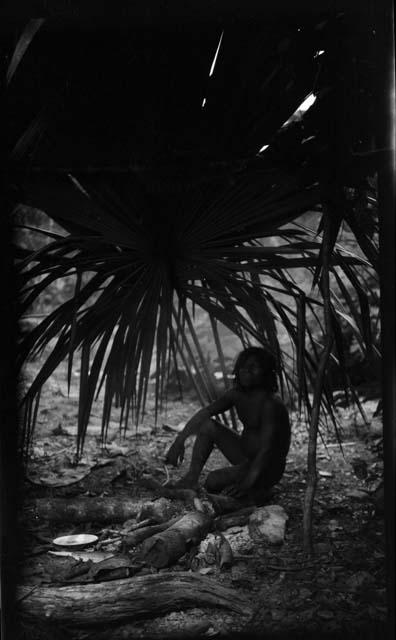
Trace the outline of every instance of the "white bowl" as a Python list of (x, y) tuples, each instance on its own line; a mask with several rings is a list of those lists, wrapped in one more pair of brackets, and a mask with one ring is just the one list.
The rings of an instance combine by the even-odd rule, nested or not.
[(57, 546), (66, 547), (82, 548), (86, 546), (90, 545), (98, 541), (98, 536), (91, 534), (76, 534), (74, 535), (70, 535), (59, 537), (53, 540), (53, 544)]

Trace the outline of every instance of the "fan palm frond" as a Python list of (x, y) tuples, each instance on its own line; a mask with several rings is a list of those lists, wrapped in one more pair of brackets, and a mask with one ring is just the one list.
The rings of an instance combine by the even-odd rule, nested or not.
[[(309, 407), (308, 388), (314, 383), (317, 359), (309, 351), (308, 344), (316, 342), (305, 314), (323, 306), (320, 297), (311, 295), (293, 282), (291, 272), (297, 267), (314, 274), (321, 248), (321, 240), (303, 229), (283, 227), (318, 201), (318, 192), (311, 188), (302, 190), (286, 175), (267, 191), (262, 190), (256, 174), (234, 178), (233, 184), (219, 185), (210, 204), (205, 193), (200, 205), (199, 191), (195, 190), (194, 213), (201, 212), (202, 218), (190, 216), (188, 206), (193, 202), (188, 188), (167, 199), (146, 191), (133, 180), (123, 191), (124, 200), (108, 181), (103, 188), (90, 180), (72, 177), (62, 183), (61, 200), (48, 196), (30, 200), (65, 225), (77, 223), (79, 231), (62, 237), (48, 233), (48, 243), (19, 262), (21, 301), (21, 312), (25, 313), (39, 294), (51, 283), (73, 273), (76, 281), (73, 297), (55, 309), (25, 338), (20, 350), (20, 364), (37, 355), (54, 339), (56, 343), (27, 392), (26, 401), (29, 405), (36, 401), (44, 383), (63, 360), (68, 359), (68, 382), (70, 386), (73, 358), (78, 351), (81, 359), (78, 446), (81, 453), (93, 400), (103, 391), (103, 434), (105, 438), (114, 402), (121, 407), (121, 419), (125, 429), (130, 419), (140, 421), (146, 402), (150, 378), (154, 368), (155, 412), (157, 416), (166, 387), (170, 358), (182, 359), (187, 369), (194, 363), (193, 383), (202, 403), (209, 402), (217, 396), (214, 381), (205, 368), (205, 358), (195, 331), (189, 307), (193, 303), (210, 314), (217, 349), (221, 351), (216, 326), (218, 321), (240, 338), (241, 345), (250, 340), (266, 345), (278, 359), (282, 383)], [(332, 268), (339, 281), (338, 268), (345, 271), (359, 298), (360, 309), (365, 311), (356, 325), (356, 303), (344, 295), (343, 304), (352, 310), (349, 316), (333, 297), (333, 322), (348, 321), (359, 336), (364, 334), (368, 345), (367, 320), (367, 303), (354, 270), (365, 260), (338, 247), (333, 251)], [(297, 354), (296, 372), (279, 342), (277, 323), (283, 323)], [(142, 213), (127, 215), (137, 189)], [(31, 435), (36, 412), (28, 410), (26, 434)], [(330, 395), (323, 395), (323, 406), (332, 415)], [(270, 236), (279, 240), (277, 245), (267, 245), (265, 239)], [(93, 276), (84, 282), (82, 276), (87, 271)]]

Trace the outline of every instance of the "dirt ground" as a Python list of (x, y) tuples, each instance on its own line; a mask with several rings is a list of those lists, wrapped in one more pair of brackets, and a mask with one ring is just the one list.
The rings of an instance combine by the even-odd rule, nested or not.
[[(179, 634), (207, 637), (227, 635), (233, 632), (259, 632), (262, 636), (287, 632), (292, 637), (356, 630), (380, 627), (386, 617), (384, 526), (383, 515), (370, 494), (379, 486), (382, 476), (381, 419), (372, 417), (378, 400), (361, 398), (369, 421), (366, 425), (356, 408), (338, 408), (344, 445), (342, 453), (331, 429), (318, 444), (319, 479), (314, 512), (315, 556), (307, 563), (302, 550), (302, 507), (306, 477), (307, 429), (305, 421), (292, 412), (292, 442), (285, 474), (271, 498), (271, 504), (282, 505), (288, 516), (284, 545), (254, 544), (249, 553), (235, 559), (232, 567), (225, 569), (213, 564), (205, 573), (208, 578), (230, 588), (247, 599), (254, 613), (246, 616), (214, 608), (175, 611), (159, 617), (113, 627), (109, 637), (107, 628), (69, 630), (69, 637), (85, 640), (105, 638), (175, 637)], [(24, 497), (26, 505), (35, 497), (65, 495), (72, 497), (76, 480), (88, 474), (95, 465), (111, 460), (127, 461), (128, 471), (89, 491), (93, 499), (107, 496), (151, 498), (150, 491), (140, 486), (139, 480), (146, 472), (162, 483), (169, 477), (174, 480), (186, 471), (193, 441), (187, 443), (185, 460), (180, 468), (166, 470), (163, 461), (165, 453), (176, 434), (198, 407), (197, 402), (188, 397), (183, 400), (169, 398), (167, 409), (155, 425), (153, 402), (149, 402), (144, 421), (137, 430), (133, 428), (124, 437), (120, 435), (117, 420), (120, 410), (114, 409), (106, 446), (100, 444), (100, 401), (93, 409), (83, 456), (78, 465), (73, 466), (78, 404), (78, 371), (74, 372), (71, 393), (67, 396), (65, 371), (60, 369), (44, 387), (34, 440), (31, 448)], [(47, 522), (27, 521), (24, 525), (24, 551), (20, 559), (25, 583), (38, 584), (42, 579), (37, 571), (37, 560), (47, 555), (54, 537), (71, 533), (94, 533), (103, 537), (101, 527), (91, 523), (81, 526), (51, 525)], [(191, 569), (191, 554), (185, 554), (174, 567), (160, 571), (172, 572)], [(205, 472), (227, 463), (219, 452), (215, 450), (207, 464)], [(35, 375), (38, 363), (31, 363), (26, 372), (27, 380)], [(117, 530), (117, 525), (107, 525), (108, 529)]]

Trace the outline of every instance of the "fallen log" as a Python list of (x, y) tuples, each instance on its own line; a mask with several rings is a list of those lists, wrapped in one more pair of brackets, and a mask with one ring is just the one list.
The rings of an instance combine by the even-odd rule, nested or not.
[(82, 497), (77, 499), (51, 498), (42, 498), (36, 499), (28, 510), (34, 518), (55, 522), (79, 523), (88, 522), (122, 522), (133, 517), (136, 517), (143, 505), (143, 501), (130, 500), (111, 498), (94, 498)]
[(203, 576), (197, 576), (188, 572), (179, 572), (175, 574), (163, 574), (140, 576), (101, 583), (57, 587), (45, 587), (37, 585), (18, 586), (16, 604), (19, 615), (25, 619), (44, 619), (55, 622), (66, 622), (70, 625), (89, 626), (153, 617), (172, 611), (200, 607), (220, 607), (244, 615), (251, 615), (251, 610), (246, 600), (240, 596), (233, 590), (224, 587)]
[(178, 560), (186, 551), (189, 543), (196, 544), (206, 536), (213, 522), (213, 518), (205, 513), (194, 511), (186, 514), (176, 522), (170, 526), (163, 532), (153, 535), (144, 542), (142, 548), (142, 556), (146, 562), (157, 568), (161, 568), (169, 566)]

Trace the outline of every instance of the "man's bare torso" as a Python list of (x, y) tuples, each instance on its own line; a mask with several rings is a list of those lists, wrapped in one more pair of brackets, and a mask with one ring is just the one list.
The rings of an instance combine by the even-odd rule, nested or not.
[(290, 427), (288, 413), (284, 405), (280, 399), (264, 390), (260, 389), (253, 390), (249, 392), (233, 389), (231, 393), (235, 409), (239, 418), (243, 425), (243, 431), (241, 435), (241, 442), (244, 452), (249, 458), (255, 456), (260, 446), (267, 427), (270, 428), (270, 423), (275, 422), (275, 434), (273, 443), (274, 453), (286, 456), (288, 451), (290, 440)]

